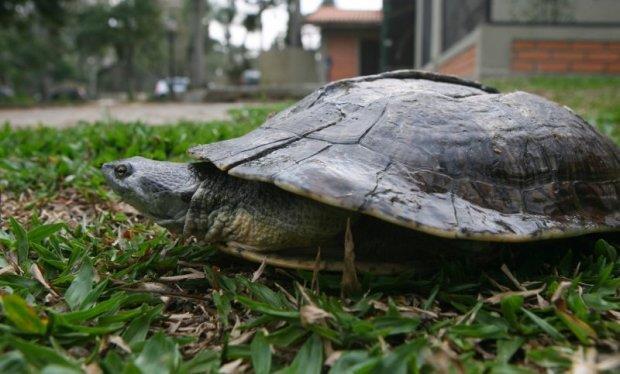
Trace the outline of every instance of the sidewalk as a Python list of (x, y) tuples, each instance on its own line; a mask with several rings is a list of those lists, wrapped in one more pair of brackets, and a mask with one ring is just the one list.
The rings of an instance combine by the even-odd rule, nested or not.
[(76, 125), (81, 121), (91, 122), (117, 120), (128, 122), (140, 121), (150, 125), (172, 124), (183, 120), (198, 122), (229, 119), (228, 110), (254, 105), (251, 103), (118, 103), (102, 101), (98, 103), (91, 103), (83, 105), (16, 109), (0, 109), (0, 125), (8, 122), (15, 128), (42, 125), (58, 127), (67, 127)]

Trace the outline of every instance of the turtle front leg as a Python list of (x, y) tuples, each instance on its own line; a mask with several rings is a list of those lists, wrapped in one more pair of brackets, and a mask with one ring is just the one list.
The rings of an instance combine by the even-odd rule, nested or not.
[(234, 243), (239, 247), (259, 252), (266, 252), (299, 247), (314, 247), (330, 240), (345, 229), (347, 218), (355, 213), (332, 207), (289, 193), (269, 184), (238, 179), (223, 173), (204, 181), (193, 196), (186, 219), (184, 233), (194, 235), (208, 243)]

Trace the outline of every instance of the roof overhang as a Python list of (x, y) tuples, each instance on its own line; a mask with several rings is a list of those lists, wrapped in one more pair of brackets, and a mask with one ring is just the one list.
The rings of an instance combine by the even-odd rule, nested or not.
[(314, 12), (305, 17), (306, 23), (312, 24), (320, 27), (337, 28), (373, 28), (378, 27), (381, 25), (383, 18), (383, 12), (380, 10), (348, 10), (342, 9), (332, 6), (321, 6)]

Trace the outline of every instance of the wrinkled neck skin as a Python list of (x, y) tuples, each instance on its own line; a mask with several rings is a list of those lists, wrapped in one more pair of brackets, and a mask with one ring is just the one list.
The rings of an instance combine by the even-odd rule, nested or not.
[(303, 197), (288, 193), (271, 184), (245, 180), (230, 176), (208, 163), (176, 163), (157, 161), (137, 157), (105, 164), (102, 169), (110, 187), (127, 202), (144, 214), (153, 218), (155, 222), (174, 232), (181, 232), (185, 235), (193, 235), (208, 243), (234, 243), (247, 249), (266, 251), (319, 245), (343, 230), (347, 219), (354, 214), (348, 211), (324, 205)]
[(126, 159), (104, 164), (101, 168), (109, 186), (125, 201), (130, 204), (142, 213), (150, 217), (158, 224), (174, 232), (182, 232), (192, 196), (198, 188), (203, 178), (201, 171), (197, 164), (157, 161), (139, 157)]

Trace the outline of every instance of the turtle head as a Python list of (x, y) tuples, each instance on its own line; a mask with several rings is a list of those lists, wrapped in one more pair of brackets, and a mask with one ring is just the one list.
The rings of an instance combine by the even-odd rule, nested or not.
[(104, 164), (101, 168), (109, 186), (125, 201), (130, 204), (142, 213), (153, 218), (156, 223), (173, 231), (182, 231), (186, 215), (193, 195), (201, 181), (200, 174), (195, 169), (192, 164), (158, 161), (140, 157), (133, 157)]

